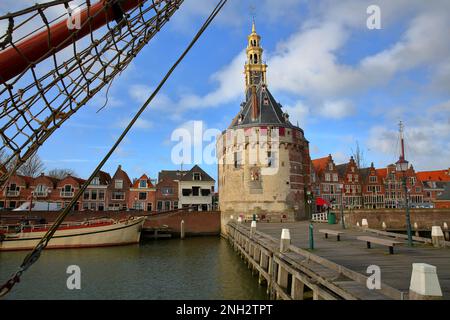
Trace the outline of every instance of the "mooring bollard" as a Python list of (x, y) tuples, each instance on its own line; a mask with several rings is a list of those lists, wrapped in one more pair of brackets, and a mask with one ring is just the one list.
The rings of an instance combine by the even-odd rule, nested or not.
[(181, 239), (185, 239), (185, 223), (183, 219), (181, 222), (180, 231), (180, 235)]
[(413, 263), (413, 268), (410, 285), (409, 292), (409, 300), (433, 300), (442, 299), (443, 294), (442, 293), (437, 274), (437, 270), (436, 267), (428, 264), (420, 263)]
[(383, 220), (382, 225), (382, 229), (385, 230), (387, 229), (387, 226), (385, 222)]
[(443, 227), (444, 228), (445, 240), (449, 241), (450, 239), (449, 231), (448, 226), (446, 222), (444, 222)]
[(309, 246), (310, 250), (314, 250), (314, 237), (313, 232), (314, 228), (312, 223), (310, 223), (309, 228)]
[(234, 220), (234, 216), (232, 214), (230, 217), (230, 220)]
[(442, 230), (440, 226), (433, 226), (432, 229), (432, 242), (434, 247), (443, 247), (444, 245), (444, 235)]
[(419, 229), (417, 222), (414, 223), (415, 236), (418, 237), (420, 236), (419, 232), (418, 228)]
[(367, 219), (362, 219), (362, 228), (364, 229), (368, 229), (369, 226), (368, 223)]
[(239, 222), (237, 223), (242, 223), (242, 218), (243, 217), (239, 216), (237, 221)]
[(358, 221), (356, 225), (359, 229), (360, 227), (360, 225)]
[(280, 252), (282, 252), (283, 253), (288, 251), (291, 243), (290, 229), (282, 229), (280, 244)]
[(252, 236), (255, 234), (256, 230), (256, 221), (252, 221), (251, 223), (250, 234)]

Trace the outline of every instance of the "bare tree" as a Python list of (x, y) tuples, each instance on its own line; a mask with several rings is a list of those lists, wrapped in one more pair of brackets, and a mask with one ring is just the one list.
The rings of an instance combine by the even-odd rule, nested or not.
[(48, 172), (48, 176), (59, 179), (63, 179), (67, 177), (67, 176), (71, 176), (75, 177), (77, 176), (74, 170), (70, 169), (53, 169)]
[(354, 151), (352, 148), (352, 155), (356, 163), (358, 168), (361, 169), (365, 167), (366, 166), (365, 159), (364, 151), (360, 148), (360, 145), (358, 141), (356, 141), (356, 148)]
[(35, 177), (39, 175), (40, 173), (44, 172), (45, 167), (42, 161), (36, 152), (35, 154), (28, 159), (17, 171), (18, 174), (26, 176)]

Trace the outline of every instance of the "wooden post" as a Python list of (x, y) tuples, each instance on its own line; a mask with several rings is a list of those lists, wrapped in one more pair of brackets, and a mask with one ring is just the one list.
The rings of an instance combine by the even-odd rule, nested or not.
[[(288, 282), (288, 273), (286, 269), (281, 266), (283, 265), (279, 264), (278, 265), (278, 269), (277, 282), (279, 286), (285, 290), (287, 290)], [(277, 297), (278, 298), (279, 298), (278, 294)]]
[(294, 276), (292, 278), (292, 284), (291, 295), (292, 299), (297, 300), (303, 300), (304, 298), (304, 283), (299, 279)]
[(180, 233), (180, 235), (181, 239), (185, 239), (185, 223), (183, 219), (181, 222)]

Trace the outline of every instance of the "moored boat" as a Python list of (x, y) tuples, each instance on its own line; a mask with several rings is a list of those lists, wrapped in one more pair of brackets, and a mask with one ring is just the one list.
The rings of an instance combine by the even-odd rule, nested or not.
[[(51, 249), (74, 248), (100, 247), (125, 245), (139, 243), (142, 228), (146, 218), (144, 217), (132, 217), (124, 219), (117, 220), (105, 218), (101, 219), (88, 220), (80, 222), (69, 222), (61, 224), (49, 242), (47, 248)], [(0, 251), (29, 250), (35, 247), (51, 226), (50, 224), (39, 224), (31, 225), (23, 224), (0, 226)]]

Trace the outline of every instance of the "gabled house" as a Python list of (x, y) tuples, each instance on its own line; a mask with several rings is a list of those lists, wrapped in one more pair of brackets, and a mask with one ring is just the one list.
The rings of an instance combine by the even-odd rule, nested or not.
[(43, 173), (41, 175), (31, 180), (30, 186), (32, 193), (33, 199), (39, 201), (54, 202), (58, 202), (60, 199), (60, 194), (57, 188), (58, 183), (59, 179), (47, 176)]
[(119, 165), (117, 170), (112, 179), (110, 185), (108, 185), (107, 192), (108, 209), (112, 211), (126, 210), (128, 209), (129, 197), (130, 189), (132, 184), (130, 179), (127, 173), (123, 170), (121, 165)]
[(179, 182), (186, 172), (187, 171), (172, 171), (164, 170), (159, 173), (158, 178), (158, 182), (156, 186), (156, 196), (155, 194), (156, 210), (158, 212), (176, 210), (179, 208)]
[(180, 207), (186, 208), (189, 207), (193, 207), (195, 211), (213, 211), (213, 197), (215, 185), (215, 180), (197, 165), (183, 175), (179, 183), (179, 195)]
[(144, 174), (141, 178), (135, 180), (130, 190), (129, 201), (129, 208), (140, 211), (144, 211), (151, 212), (156, 210), (155, 204), (156, 194), (156, 187), (148, 176)]
[[(59, 193), (61, 207), (64, 208), (68, 205), (74, 196), (79, 190), (85, 182), (85, 180), (78, 178), (70, 176), (70, 175), (61, 180), (57, 181), (56, 189), (56, 193), (60, 192)], [(74, 207), (75, 212), (76, 211), (80, 210), (81, 206), (80, 207), (80, 202), (82, 198), (81, 197)]]
[(341, 198), (340, 181), (338, 171), (331, 154), (328, 157), (312, 160), (312, 165), (314, 173), (312, 177), (313, 189), (314, 196), (317, 198), (321, 198), (331, 204), (335, 207), (340, 207), (341, 202)]
[(344, 208), (349, 209), (357, 209), (362, 208), (362, 195), (361, 178), (361, 174), (359, 169), (353, 157), (353, 155), (347, 164), (343, 164), (336, 166), (339, 174), (340, 179), (343, 185), (344, 204)]
[(361, 173), (362, 185), (363, 207), (367, 209), (378, 209), (385, 208), (385, 190), (383, 181), (384, 177), (379, 170), (375, 168), (372, 162), (371, 167), (360, 170)]
[(9, 178), (4, 187), (1, 187), (2, 192), (0, 202), (0, 208), (13, 209), (19, 207), (23, 203), (30, 200), (31, 196), (31, 191), (30, 186), (33, 180), (33, 178), (15, 174)]

